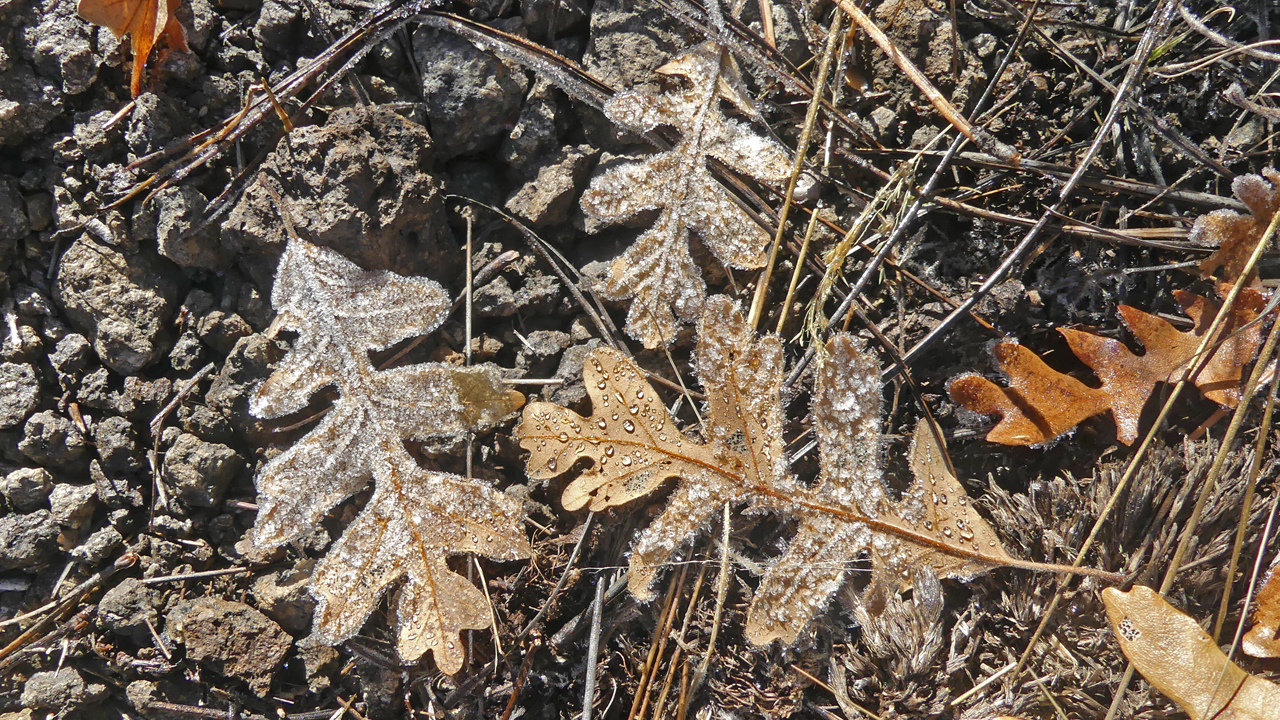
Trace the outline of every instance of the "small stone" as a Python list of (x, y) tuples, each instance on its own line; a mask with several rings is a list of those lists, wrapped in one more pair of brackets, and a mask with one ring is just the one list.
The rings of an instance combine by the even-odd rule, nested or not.
[(100, 564), (114, 553), (123, 543), (123, 537), (117, 529), (109, 525), (94, 532), (78, 546), (72, 549), (69, 554), (71, 559), (91, 567)]
[(194, 435), (183, 433), (166, 453), (162, 469), (163, 480), (175, 489), (183, 502), (192, 507), (213, 507), (220, 502), (228, 484), (244, 466), (242, 459), (230, 448), (223, 444), (207, 442)]
[(167, 614), (166, 633), (175, 640), (185, 644), (188, 659), (207, 665), (216, 672), (245, 680), (258, 697), (266, 697), (275, 673), (292, 644), (292, 639), (278, 624), (246, 604), (207, 597), (181, 602)]
[(31, 512), (47, 507), (48, 498), (53, 486), (52, 475), (45, 468), (21, 468), (7, 474), (0, 485), (0, 490), (11, 507), (21, 512)]
[(65, 483), (55, 484), (49, 496), (49, 501), (53, 519), (67, 529), (77, 529), (90, 519), (96, 506), (97, 487), (91, 484), (77, 486)]
[(57, 541), (60, 529), (48, 510), (41, 510), (28, 514), (11, 514), (0, 517), (0, 571), (30, 568), (45, 564), (58, 549)]
[(199, 320), (197, 328), (198, 335), (202, 341), (221, 355), (228, 355), (239, 340), (253, 334), (253, 330), (246, 321), (237, 314), (214, 310)]
[(538, 170), (536, 178), (527, 183), (507, 201), (505, 207), (511, 213), (527, 220), (537, 228), (566, 222), (575, 206), (577, 198), (593, 159), (598, 153), (588, 145), (564, 148)]
[(310, 627), (317, 602), (307, 589), (312, 569), (312, 561), (308, 560), (293, 569), (270, 573), (254, 581), (251, 590), (258, 609), (294, 635), (306, 633)]
[(200, 232), (192, 232), (207, 208), (208, 200), (195, 188), (188, 184), (167, 188), (156, 195), (155, 202), (157, 206), (156, 237), (160, 253), (182, 267), (211, 270), (223, 270), (230, 264), (231, 256), (221, 244), (216, 224), (211, 225)]
[(43, 344), (36, 330), (29, 325), (20, 323), (16, 327), (16, 332), (3, 332), (3, 343), (0, 347), (0, 355), (5, 361), (22, 363), (36, 360), (42, 354)]
[(28, 220), (31, 230), (39, 232), (48, 229), (52, 223), (53, 202), (51, 194), (43, 192), (25, 197)]
[(898, 116), (891, 107), (881, 105), (872, 110), (869, 117), (879, 137), (883, 138), (890, 137), (894, 138)]
[(144, 250), (129, 256), (85, 238), (80, 238), (66, 251), (60, 261), (55, 297), (75, 327), (88, 338), (105, 366), (125, 375), (133, 375), (166, 352), (166, 331), (181, 289), (179, 276), (168, 262)]
[(98, 704), (109, 695), (109, 690), (103, 683), (87, 682), (80, 672), (72, 668), (65, 667), (56, 671), (36, 673), (29, 678), (24, 686), (20, 701), (24, 707), (33, 709), (58, 711), (56, 717), (60, 718)]
[(38, 404), (40, 392), (39, 383), (33, 367), (25, 363), (5, 363), (0, 364), (0, 429), (10, 428), (23, 422)]
[(95, 423), (92, 430), (94, 442), (104, 470), (119, 473), (136, 472), (142, 468), (138, 447), (138, 438), (133, 426), (127, 419), (119, 416), (108, 416)]
[(303, 661), (309, 689), (313, 694), (321, 692), (331, 686), (332, 672), (337, 669), (340, 657), (337, 651), (331, 646), (310, 636), (295, 643), (296, 651)]
[(24, 238), (30, 230), (30, 225), (23, 198), (19, 191), (16, 180), (0, 175), (0, 243), (13, 243)]
[(157, 610), (162, 604), (159, 592), (133, 578), (126, 578), (102, 596), (98, 606), (97, 623), (104, 630), (131, 637), (136, 643), (143, 644), (151, 642), (150, 631), (146, 624), (149, 620), (154, 628), (159, 626), (160, 617)]
[(506, 278), (499, 276), (473, 293), (473, 315), (478, 318), (493, 317), (508, 317), (516, 313), (516, 299), (515, 294)]
[(71, 421), (51, 411), (46, 411), (30, 416), (24, 427), (24, 438), (19, 444), (19, 450), (35, 462), (47, 467), (65, 467), (82, 458), (87, 452), (88, 444), (84, 437)]
[(170, 365), (173, 369), (183, 373), (191, 372), (201, 366), (206, 357), (206, 351), (195, 332), (187, 330), (177, 340), (169, 356)]
[(50, 362), (56, 371), (63, 376), (71, 376), (85, 369), (92, 357), (92, 348), (85, 337), (77, 333), (69, 333), (57, 342), (54, 352), (49, 355)]

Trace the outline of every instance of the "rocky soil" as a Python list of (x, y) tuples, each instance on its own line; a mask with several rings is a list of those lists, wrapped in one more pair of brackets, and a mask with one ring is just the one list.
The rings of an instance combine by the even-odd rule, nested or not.
[[(178, 11), (193, 52), (154, 56), (147, 91), (130, 103), (126, 49), (109, 32), (78, 19), (73, 0), (0, 0), (0, 496), (0, 718), (579, 717), (596, 585), (617, 578), (633, 533), (656, 507), (630, 508), (585, 520), (558, 505), (563, 482), (530, 482), (509, 427), (474, 442), (474, 473), (528, 499), (533, 561), (465, 565), (491, 593), (498, 629), (470, 634), (470, 663), (456, 676), (398, 662), (383, 611), (355, 639), (334, 649), (313, 640), (309, 573), (363, 497), (334, 512), (319, 531), (270, 554), (252, 547), (255, 471), (303, 432), (250, 417), (246, 400), (293, 339), (272, 332), (271, 283), (289, 229), (368, 268), (431, 277), (463, 296), (468, 237), (474, 252), (471, 357), (510, 368), (528, 394), (583, 410), (582, 360), (604, 335), (578, 301), (643, 227), (597, 227), (577, 202), (598, 164), (653, 149), (641, 138), (619, 135), (597, 109), (565, 93), (554, 78), (488, 52), (457, 35), (409, 22), (376, 44), (351, 75), (308, 106), (284, 99), (296, 127), (285, 135), (273, 114), (210, 163), (155, 193), (113, 203), (191, 146), (183, 141), (237, 114), (251, 88), (302, 67), (372, 13), (360, 0), (183, 0)], [(632, 704), (655, 639), (663, 636), (663, 603), (637, 604), (616, 584), (602, 600), (595, 717), (713, 717), (860, 717), (859, 705), (885, 717), (1101, 717), (1114, 696), (1125, 661), (1112, 641), (1094, 581), (1074, 582), (1024, 676), (959, 698), (1019, 656), (1059, 583), (1055, 577), (1010, 570), (866, 607), (856, 578), (796, 648), (751, 648), (742, 637), (743, 612), (761, 563), (778, 554), (785, 528), (769, 517), (751, 517), (732, 537), (733, 574), (722, 614), (714, 612), (719, 543), (700, 540), (675, 591), (681, 639), (662, 642), (644, 711)], [(1123, 113), (1067, 214), (1102, 228), (1173, 228), (1161, 244), (1142, 244), (1054, 231), (976, 309), (987, 322), (1042, 352), (1066, 352), (1053, 326), (1079, 323), (1121, 337), (1115, 309), (1120, 302), (1179, 316), (1169, 290), (1193, 285), (1189, 274), (1160, 266), (1203, 257), (1184, 237), (1195, 216), (1236, 203), (1228, 180), (1132, 112)], [(950, 434), (958, 473), (1016, 556), (1069, 563), (1130, 456), (1103, 417), (1049, 449), (1007, 449), (982, 442), (982, 420), (957, 411), (944, 394), (948, 377), (990, 368), (985, 349), (997, 333), (965, 321), (911, 368), (918, 390)], [(1136, 4), (1049, 3), (992, 89), (983, 126), (1027, 157), (1068, 174), (1095, 134), (1136, 45), (1153, 9)], [(991, 273), (1061, 187), (1054, 174), (964, 158), (943, 174), (939, 191), (987, 214), (930, 207), (893, 257), (922, 284), (886, 271), (866, 289), (865, 318), (901, 350), (909, 347)], [(845, 126), (817, 128), (814, 201), (836, 229), (848, 228), (895, 171), (948, 126), (865, 35), (851, 36), (834, 85)], [(652, 71), (704, 36), (657, 0), (477, 0), (441, 8), (552, 49), (614, 89), (657, 85)], [(1277, 63), (1244, 53), (1188, 68), (1221, 47), (1176, 17), (1156, 73), (1144, 76), (1134, 100), (1206, 157), (1239, 174), (1274, 163), (1277, 120), (1223, 99), (1232, 82), (1263, 93)], [(1198, 441), (1185, 438), (1215, 407), (1189, 397), (1100, 540), (1090, 565), (1160, 577), (1226, 423)], [(970, 112), (993, 78), (1030, 5), (884, 0), (867, 11), (963, 112)], [(1200, 528), (1194, 566), (1182, 575), (1173, 597), (1197, 618), (1211, 617), (1226, 586), (1240, 599), (1249, 577), (1224, 579), (1250, 450), (1239, 451)], [(812, 75), (831, 15), (830, 4), (772, 0), (776, 58)], [(765, 68), (743, 61), (768, 129), (794, 148), (808, 102)], [(1231, 42), (1265, 41), (1280, 23), (1280, 8), (1255, 1), (1211, 25)], [(462, 310), (400, 361), (462, 362), (468, 327)], [(688, 332), (666, 354), (628, 342), (647, 370), (693, 384)], [(901, 456), (903, 431), (920, 415), (906, 384), (888, 386), (888, 454)], [(1122, 717), (1182, 717), (1169, 701), (1136, 680), (1120, 707)], [(750, 299), (755, 274), (726, 270), (695, 246), (712, 290)], [(820, 275), (803, 276), (785, 336), (792, 361), (804, 354), (803, 317)], [(716, 620), (722, 625), (705, 685), (690, 687), (691, 667), (667, 661), (676, 646), (699, 663)], [(534, 243), (487, 206), (520, 220), (581, 274), (560, 275)], [(1275, 485), (1271, 455), (1245, 549), (1250, 563)], [(796, 256), (785, 249), (762, 328), (774, 326)], [(882, 240), (911, 199), (904, 192), (872, 223)], [(810, 258), (821, 264), (840, 234), (819, 224)], [(429, 458), (444, 470), (467, 472), (461, 447)], [(224, 212), (209, 220), (211, 204), (247, 166)], [(808, 393), (794, 401), (789, 439), (801, 436)], [(726, 7), (760, 32), (758, 3)], [(837, 287), (846, 290), (869, 255), (856, 251)], [(918, 188), (937, 162), (933, 154), (909, 176)], [(1275, 675), (1277, 666), (1245, 659), (1249, 671)], [(1204, 19), (1217, 5), (1195, 1), (1187, 11)], [(620, 327), (626, 306), (606, 306)], [(812, 453), (795, 469), (814, 474)]]

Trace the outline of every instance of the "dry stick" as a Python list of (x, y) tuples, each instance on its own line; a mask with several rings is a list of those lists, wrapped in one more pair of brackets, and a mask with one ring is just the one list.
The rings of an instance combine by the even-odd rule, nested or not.
[[(657, 701), (654, 706), (654, 714), (655, 720), (660, 718), (670, 689), (676, 667), (680, 664), (681, 655), (685, 647), (685, 638), (692, 618), (696, 611), (697, 603), (703, 583), (708, 565), (703, 562), (700, 567), (685, 614), (680, 632), (676, 640), (676, 646), (669, 664), (667, 673)], [(687, 672), (687, 661), (683, 666)]]
[[(913, 222), (937, 187), (943, 175), (965, 142), (964, 136), (957, 136), (940, 159), (937, 166), (921, 188), (917, 196), (878, 251), (874, 253), (856, 282), (831, 317), (828, 327), (840, 324), (850, 311), (855, 298), (863, 291), (886, 258), (906, 235)], [(982, 111), (994, 93), (997, 84), (1003, 76), (1031, 25), (1031, 20), (1041, 0), (1036, 0), (1018, 32), (974, 107), (974, 115)], [(805, 353), (795, 365), (784, 382), (784, 387), (790, 388), (798, 381), (817, 351), (817, 344), (810, 344)], [(953, 310), (953, 317), (969, 312), (978, 300), (974, 299), (965, 307), (964, 303)]]
[(775, 332), (781, 334), (789, 315), (789, 309), (804, 268), (812, 238), (818, 223), (819, 214), (816, 208), (811, 214), (805, 234), (793, 271), (786, 295), (780, 309), (779, 318)]
[(723, 532), (721, 542), (721, 557), (720, 568), (716, 584), (717, 595), (711, 633), (708, 641), (706, 653), (695, 675), (691, 686), (690, 697), (699, 689), (706, 678), (709, 668), (711, 658), (714, 652), (724, 605), (727, 597), (729, 568), (729, 548), (730, 530), (729, 503), (725, 502), (723, 516)]
[[(1261, 462), (1269, 437), (1269, 432), (1276, 402), (1277, 388), (1280, 384), (1280, 372), (1275, 372), (1273, 376), (1250, 468), (1250, 473), (1236, 534), (1226, 576), (1227, 580), (1219, 610), (1213, 627), (1212, 638), (1217, 642), (1229, 608), (1231, 589), (1241, 553), (1248, 524), (1247, 522), (1255, 495), (1257, 483), (1261, 472)], [(1272, 335), (1280, 328), (1280, 322), (1273, 324)], [(1243, 611), (1247, 613), (1249, 604), (1247, 600)], [(1260, 550), (1265, 547), (1265, 539), (1259, 546)], [(1254, 586), (1252, 581), (1249, 586), (1250, 595)], [(1259, 367), (1263, 364), (1259, 362), (1255, 368)], [(1269, 336), (1268, 343), (1273, 342)]]
[(787, 219), (794, 200), (794, 191), (805, 162), (831, 66), (831, 61), (842, 35), (843, 15), (837, 12), (831, 23), (811, 99), (808, 106), (804, 123), (795, 153), (782, 208), (777, 221), (777, 227), (766, 266), (757, 284), (747, 321), (750, 328), (756, 328), (761, 314), (782, 239), (786, 232)]
[(251, 568), (245, 567), (230, 568), (158, 577), (142, 579), (138, 582), (142, 585), (152, 585), (164, 583), (207, 578), (251, 572)]
[(975, 129), (913, 63), (900, 51), (889, 37), (851, 0), (835, 0), (836, 5), (851, 17), (858, 25), (920, 90), (940, 114), (961, 133), (985, 151), (1017, 165), (1020, 160), (1019, 153), (980, 129)]
[(592, 608), (592, 623), (589, 640), (582, 715), (582, 720), (591, 720), (593, 712), (596, 686), (596, 674), (602, 618), (602, 608), (604, 603), (605, 577), (602, 572), (597, 578), (594, 601)]
[(687, 572), (687, 565), (682, 568), (680, 575), (673, 575), (669, 584), (654, 632), (646, 659), (642, 666), (640, 680), (628, 716), (628, 720), (635, 720), (643, 713), (647, 692), (648, 684), (659, 654), (660, 643), (669, 629), (670, 621), (674, 614), (677, 591)]
[[(942, 320), (923, 338), (904, 355), (904, 362), (909, 363), (917, 359), (931, 345), (949, 331), (964, 314), (1001, 282), (1029, 251), (1038, 246), (1038, 237), (1076, 189), (1087, 168), (1097, 156), (1120, 112), (1127, 104), (1126, 100), (1146, 67), (1148, 58), (1157, 40), (1167, 29), (1173, 14), (1173, 3), (1177, 0), (1163, 0), (1146, 30), (1135, 52), (1135, 59), (1118, 89), (1110, 109), (1099, 128), (1092, 143), (1061, 190), (1053, 205), (1042, 214), (1037, 222), (975, 292)], [(898, 369), (892, 367), (888, 372), (887, 379), (894, 377)]]
[[(675, 616), (678, 611), (678, 602), (683, 590), (683, 585), (686, 578), (689, 566), (685, 565), (682, 569), (672, 597), (672, 603), (660, 636), (655, 660), (650, 667), (646, 683), (643, 688), (643, 698), (638, 717), (642, 720), (646, 714), (649, 703), (649, 689), (657, 672), (659, 663), (665, 652), (665, 648), (668, 643)], [(660, 708), (655, 708), (656, 713)]]
[(576, 559), (587, 536), (591, 522), (594, 516), (594, 512), (589, 512), (583, 524), (582, 534), (575, 545), (567, 562), (564, 572), (546, 601), (535, 615), (535, 616), (516, 637), (517, 641), (521, 640), (531, 632), (549, 609), (566, 582), (572, 569), (573, 564)]

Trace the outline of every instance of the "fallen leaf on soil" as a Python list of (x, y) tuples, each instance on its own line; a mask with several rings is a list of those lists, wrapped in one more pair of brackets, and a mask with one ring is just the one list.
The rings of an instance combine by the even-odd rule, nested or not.
[(604, 112), (616, 124), (635, 132), (648, 132), (660, 126), (674, 127), (682, 137), (674, 149), (610, 168), (595, 178), (580, 199), (585, 213), (603, 222), (618, 223), (655, 208), (660, 211), (655, 223), (610, 267), (603, 294), (612, 301), (633, 298), (626, 324), (627, 332), (650, 348), (662, 347), (674, 341), (679, 323), (696, 320), (706, 298), (706, 286), (689, 250), (689, 231), (696, 231), (712, 254), (725, 265), (745, 270), (764, 266), (770, 236), (742, 210), (707, 170), (706, 158), (711, 156), (734, 170), (767, 183), (780, 184), (790, 175), (791, 163), (787, 149), (742, 122), (724, 117), (719, 105), (723, 98), (750, 115), (751, 104), (733, 58), (718, 45), (709, 41), (658, 69), (659, 73), (684, 80), (683, 86), (660, 94), (642, 91), (621, 92), (605, 103)]
[[(1217, 303), (1190, 292), (1175, 291), (1175, 296), (1194, 323), (1192, 331), (1180, 332), (1165, 320), (1127, 305), (1118, 308), (1125, 324), (1142, 345), (1146, 353), (1137, 356), (1120, 341), (1069, 328), (1059, 328), (1075, 355), (1096, 373), (1102, 385), (1095, 389), (1071, 376), (1051, 369), (1032, 351), (1014, 342), (997, 342), (992, 349), (993, 359), (1010, 386), (1004, 388), (976, 374), (960, 376), (949, 383), (948, 392), (955, 402), (979, 414), (1000, 416), (1000, 422), (987, 434), (987, 440), (1008, 445), (1035, 445), (1053, 440), (1086, 419), (1109, 410), (1117, 425), (1117, 438), (1128, 446), (1137, 438), (1141, 413), (1157, 382), (1177, 382), (1218, 313)], [(1239, 295), (1222, 335), (1225, 339), (1193, 381), (1206, 397), (1229, 409), (1238, 403), (1243, 366), (1252, 360), (1261, 343), (1261, 324), (1239, 331), (1262, 312), (1269, 295), (1258, 289), (1246, 288)], [(1229, 286), (1221, 285), (1218, 291), (1225, 295)]]
[(131, 82), (131, 96), (136, 97), (141, 93), (142, 75), (151, 50), (164, 40), (170, 48), (188, 52), (185, 31), (174, 14), (181, 0), (79, 0), (77, 11), (81, 18), (91, 23), (108, 28), (117, 38), (129, 34), (133, 58)]
[(1254, 615), (1254, 627), (1242, 638), (1242, 649), (1251, 656), (1262, 658), (1280, 657), (1280, 642), (1277, 638), (1277, 632), (1280, 628), (1280, 574), (1277, 570), (1279, 566), (1273, 566), (1256, 598), (1256, 609)]
[(1269, 681), (1249, 674), (1227, 658), (1210, 637), (1191, 617), (1179, 611), (1148, 587), (1136, 586), (1127, 593), (1113, 588), (1103, 589), (1102, 596), (1111, 624), (1124, 654), (1151, 685), (1175, 701), (1194, 720), (1266, 720), (1275, 717), (1280, 704), (1280, 687)]
[[(1248, 217), (1231, 210), (1218, 210), (1198, 218), (1189, 235), (1190, 240), (1200, 245), (1218, 247), (1217, 251), (1200, 263), (1199, 269), (1204, 276), (1212, 277), (1220, 268), (1223, 272), (1222, 282), (1233, 284), (1243, 274), (1244, 268), (1280, 205), (1280, 175), (1273, 167), (1262, 170), (1262, 176), (1252, 174), (1239, 176), (1232, 183), (1233, 192), (1249, 209), (1251, 213)], [(1259, 287), (1261, 283), (1255, 270), (1247, 280), (1249, 286)]]
[(434, 330), (447, 316), (451, 299), (442, 287), (428, 279), (365, 271), (331, 250), (292, 239), (281, 259), (272, 294), (278, 326), (299, 333), (292, 350), (251, 398), (250, 412), (260, 418), (275, 418), (304, 409), (316, 390), (335, 385), (341, 395), (317, 427), (266, 465), (256, 479), (260, 505), (253, 542), (270, 549), (314, 530), (327, 512), (374, 480), (373, 495), (312, 574), (310, 589), (318, 600), (313, 633), (332, 645), (355, 635), (387, 589), (404, 577), (391, 602), (398, 628), (398, 650), (404, 661), (413, 662), (430, 649), (442, 671), (455, 674), (464, 663), (461, 630), (489, 628), (492, 619), (484, 593), (445, 564), (451, 554), (476, 553), (500, 560), (524, 559), (532, 553), (522, 528), (522, 504), (482, 482), (421, 468), (403, 444), (405, 440), (457, 439), (469, 431), (491, 428), (521, 407), (523, 396), (504, 387), (494, 366), (463, 368), (433, 363), (377, 370), (368, 353)]
[(785, 453), (781, 396), (783, 352), (777, 336), (756, 337), (734, 302), (719, 295), (708, 300), (700, 318), (696, 367), (706, 393), (704, 441), (680, 430), (635, 363), (614, 350), (599, 347), (586, 358), (583, 377), (595, 411), (589, 418), (550, 403), (530, 403), (515, 434), (529, 454), (528, 475), (540, 479), (556, 477), (584, 458), (592, 461), (566, 488), (561, 499), (566, 508), (599, 511), (650, 495), (671, 478), (678, 481), (663, 512), (637, 537), (630, 560), (630, 591), (641, 600), (652, 599), (655, 575), (688, 542), (709, 527), (724, 504), (746, 505), (748, 511), (767, 510), (799, 520), (799, 529), (786, 551), (768, 568), (750, 605), (746, 628), (747, 639), (760, 646), (777, 638), (790, 645), (842, 584), (847, 564), (868, 552), (872, 561), (872, 588), (909, 588), (915, 569), (928, 566), (937, 577), (966, 577), (1015, 560), (1006, 554), (987, 523), (974, 512), (962, 487), (947, 469), (942, 448), (924, 424), (917, 428), (909, 455), (915, 480), (897, 503), (889, 498), (883, 485), (879, 443), (881, 387), (876, 359), (861, 350), (851, 336), (839, 335), (827, 344), (827, 359), (820, 366), (812, 408), (819, 445), (822, 472), (819, 484), (810, 488), (791, 475)]

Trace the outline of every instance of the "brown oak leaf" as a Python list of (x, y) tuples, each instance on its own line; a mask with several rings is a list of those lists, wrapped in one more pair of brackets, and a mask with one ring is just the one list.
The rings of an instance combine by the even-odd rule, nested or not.
[[(1249, 208), (1251, 215), (1245, 216), (1231, 210), (1218, 210), (1199, 217), (1190, 232), (1189, 238), (1197, 244), (1219, 248), (1199, 264), (1201, 274), (1210, 277), (1222, 269), (1222, 282), (1233, 283), (1244, 273), (1245, 266), (1280, 205), (1280, 174), (1273, 168), (1263, 169), (1261, 176), (1252, 174), (1239, 176), (1232, 182), (1233, 193)], [(1260, 281), (1255, 270), (1247, 280), (1249, 286), (1261, 286)]]
[[(1088, 418), (1110, 410), (1117, 426), (1117, 438), (1127, 445), (1137, 439), (1142, 411), (1156, 384), (1178, 381), (1219, 311), (1217, 303), (1191, 292), (1175, 291), (1175, 296), (1195, 325), (1190, 331), (1182, 332), (1165, 320), (1127, 305), (1119, 308), (1122, 319), (1146, 352), (1137, 356), (1120, 341), (1069, 328), (1059, 328), (1075, 355), (1098, 375), (1100, 387), (1092, 387), (1071, 376), (1051, 369), (1032, 351), (1014, 342), (997, 342), (991, 350), (995, 363), (1008, 381), (1005, 388), (977, 374), (958, 376), (947, 387), (953, 401), (977, 413), (1000, 416), (1000, 422), (987, 434), (987, 440), (1008, 445), (1040, 445), (1061, 436)], [(1252, 360), (1260, 345), (1262, 329), (1258, 323), (1246, 328), (1264, 310), (1268, 296), (1260, 290), (1246, 287), (1237, 299), (1221, 337), (1225, 338), (1193, 381), (1206, 397), (1229, 409), (1238, 403), (1243, 367)], [(1223, 296), (1230, 289), (1224, 285), (1219, 288)]]
[(152, 49), (163, 41), (172, 49), (188, 52), (185, 32), (175, 14), (181, 0), (78, 0), (77, 13), (88, 22), (108, 28), (117, 38), (129, 34), (133, 58), (131, 81), (131, 94), (136, 98), (141, 92), (143, 72)]
[(777, 336), (756, 337), (736, 304), (724, 297), (712, 297), (701, 314), (695, 364), (707, 397), (702, 440), (679, 429), (635, 363), (612, 349), (596, 348), (584, 363), (584, 380), (594, 407), (589, 418), (550, 403), (530, 403), (515, 434), (530, 453), (527, 472), (536, 479), (558, 476), (584, 457), (592, 462), (566, 488), (561, 500), (569, 510), (585, 507), (598, 511), (643, 498), (674, 478), (677, 484), (660, 515), (636, 539), (631, 557), (630, 590), (640, 600), (652, 599), (655, 574), (705, 528), (726, 503), (799, 519), (799, 530), (785, 552), (767, 569), (748, 611), (747, 636), (756, 645), (778, 639), (792, 644), (843, 582), (846, 566), (865, 552), (871, 555), (874, 585), (894, 590), (911, 585), (914, 569), (927, 565), (939, 577), (964, 577), (1001, 564), (1034, 565), (1009, 558), (984, 520), (974, 512), (962, 487), (946, 469), (943, 450), (926, 427), (917, 430), (910, 455), (915, 481), (900, 501), (890, 500), (883, 486), (879, 444), (881, 388), (876, 362), (847, 335), (830, 341), (815, 391), (813, 411), (823, 473), (815, 487), (806, 487), (791, 474), (785, 457), (781, 398), (782, 350)]
[(451, 298), (432, 280), (365, 271), (331, 250), (292, 239), (281, 259), (272, 294), (278, 327), (298, 332), (292, 350), (250, 399), (251, 414), (273, 419), (303, 409), (317, 389), (336, 385), (340, 396), (316, 428), (266, 465), (255, 479), (260, 503), (253, 539), (260, 548), (272, 548), (314, 530), (326, 513), (374, 480), (373, 495), (311, 575), (310, 590), (318, 598), (314, 627), (317, 638), (335, 645), (356, 633), (387, 590), (403, 577), (391, 603), (397, 621), (399, 655), (411, 663), (430, 650), (442, 671), (456, 674), (464, 660), (460, 631), (490, 627), (491, 617), (484, 593), (446, 563), (448, 556), (473, 552), (503, 561), (527, 558), (532, 553), (522, 528), (522, 504), (482, 482), (421, 467), (405, 447), (405, 440), (456, 440), (470, 431), (491, 428), (523, 405), (523, 396), (504, 387), (495, 367), (460, 368), (432, 363), (377, 370), (368, 353), (435, 329), (447, 315)]

